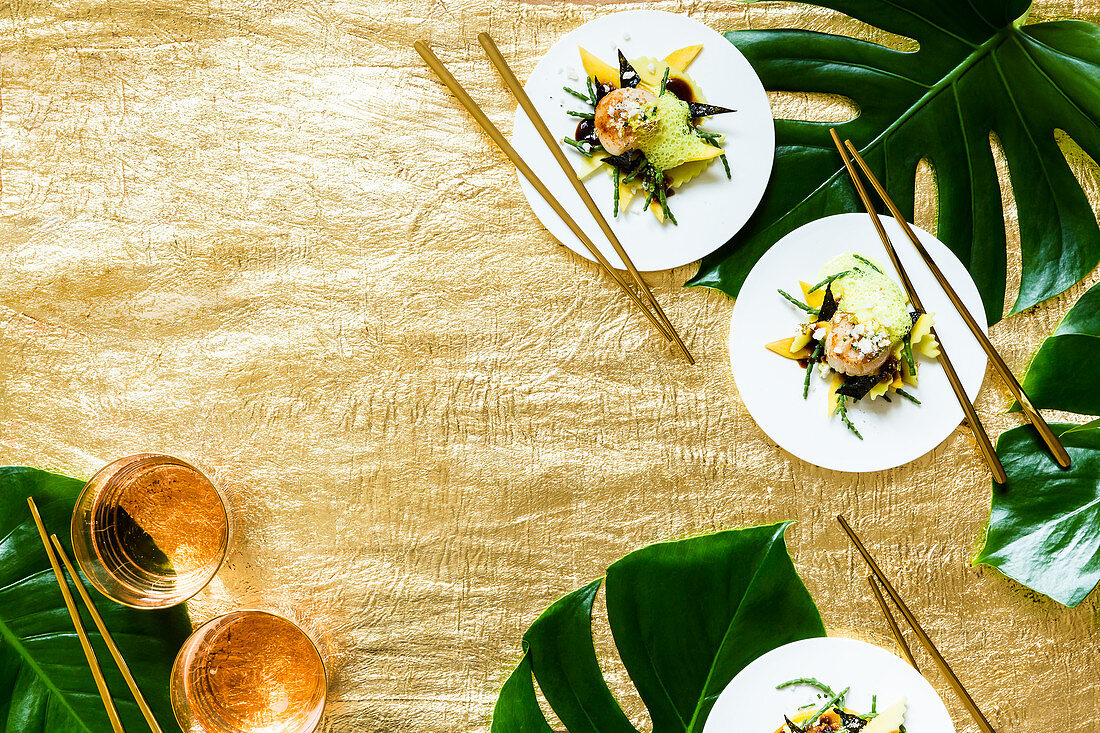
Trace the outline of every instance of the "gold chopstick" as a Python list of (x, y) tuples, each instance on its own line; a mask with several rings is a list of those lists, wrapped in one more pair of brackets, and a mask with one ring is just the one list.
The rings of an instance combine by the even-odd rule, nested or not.
[(73, 580), (79, 594), (109, 651), (119, 669), (139, 708), (151, 729), (155, 733), (163, 733), (138, 686), (128, 666), (96, 608), (93, 603), (82, 582), (55, 533), (50, 538), (57, 553), (69, 575)]
[[(992, 473), (994, 481), (1001, 485), (1007, 482), (1007, 475), (999, 458), (954, 367), (947, 354), (945, 347), (941, 341), (939, 359), (954, 393), (959, 402), (970, 425), (981, 452)], [(917, 310), (923, 310), (922, 304), (872, 203), (864, 186), (835, 130), (830, 127), (830, 134), (834, 142), (867, 213), (871, 219), (894, 267), (898, 273), (909, 299)], [(937, 338), (934, 327), (931, 332)]]
[(1025, 416), (1033, 425), (1061, 468), (1070, 468), (1071, 460), (1067, 451), (1028, 397), (1020, 384), (991, 342), (985, 332), (978, 324), (913, 230), (850, 140), (846, 140), (846, 147), (868, 180), (916, 249), (957, 311), (980, 344), (1016, 400), (1020, 405)]
[(109, 719), (115, 733), (124, 733), (124, 729), (119, 718), (118, 713), (89, 639), (83, 625), (62, 571), (33, 498), (28, 496), (27, 502), (47, 554), (67, 608)]
[(843, 515), (838, 515), (837, 519), (845, 532), (865, 561), (875, 577), (882, 585), (925, 650), (930, 655), (937, 667), (979, 727), (985, 733), (997, 733), (991, 725), (927, 634), (919, 624), (916, 618), (892, 585)]
[(635, 283), (668, 331), (677, 347), (688, 361), (693, 364), (694, 359), (615, 235), (603, 214), (596, 205), (566, 157), (558, 142), (551, 133), (531, 100), (488, 33), (483, 32), (478, 35), (478, 39), (493, 64), (555, 158), (557, 162), (631, 275)]
[(912, 667), (919, 672), (919, 667), (914, 657), (910, 648), (905, 640), (901, 630), (888, 606), (884, 597), (873, 575), (868, 575), (867, 578), (874, 596), (887, 623), (893, 637), (896, 643), (901, 649), (905, 657)]
[(672, 342), (672, 335), (650, 310), (646, 304), (620, 276), (600, 251), (512, 146), (426, 44), (422, 39), (414, 42), (414, 47), (429, 67), (440, 79), (496, 145), (517, 168), (592, 255), (605, 273), (622, 289), (666, 340)]

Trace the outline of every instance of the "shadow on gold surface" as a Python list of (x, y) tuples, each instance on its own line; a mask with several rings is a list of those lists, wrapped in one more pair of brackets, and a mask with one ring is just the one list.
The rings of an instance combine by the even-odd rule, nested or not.
[[(596, 269), (555, 245), (525, 205), (511, 168), (416, 57), (410, 44), (423, 36), (497, 124), (510, 131), (512, 103), (474, 42), (477, 31), (490, 30), (522, 79), (553, 40), (597, 14), (636, 6), (484, 2), (182, 2), (60, 5), (18, 1), (0, 11), (4, 149), (0, 172), (0, 460), (88, 477), (113, 457), (144, 451), (165, 452), (192, 461), (225, 489), (238, 521), (236, 549), (212, 585), (188, 604), (197, 623), (236, 607), (275, 606), (313, 617), (332, 670), (328, 731), (485, 731), (497, 688), (518, 657), (520, 635), (542, 608), (643, 543), (792, 517), (791, 550), (832, 631), (891, 644), (863, 579), (863, 568), (831, 518), (840, 511), (855, 520), (928, 631), (999, 730), (1041, 719), (1053, 730), (1086, 731), (1100, 713), (1100, 651), (1097, 594), (1072, 611), (1028, 592), (989, 569), (968, 567), (988, 514), (988, 476), (965, 430), (910, 466), (861, 477), (833, 473), (801, 464), (770, 442), (749, 418), (731, 381), (725, 345), (731, 302), (719, 293), (681, 287), (695, 266), (646, 276), (700, 363), (690, 368), (668, 353)], [(780, 3), (657, 2), (645, 6), (689, 13), (718, 29), (793, 26), (848, 32), (885, 43), (902, 43), (834, 13)], [(1087, 283), (993, 328), (994, 343), (1017, 373)], [(976, 407), (993, 435), (1017, 423), (1002, 387), (990, 380)], [(1031, 18), (1100, 17), (1100, 2), (1041, 2)], [(646, 714), (610, 652), (604, 661), (613, 688), (640, 724)], [(929, 228), (935, 197), (925, 170), (916, 222)], [(1076, 160), (1090, 198), (1100, 204), (1097, 176)], [(962, 732), (973, 727), (932, 672)], [(836, 102), (794, 95), (781, 103), (816, 108)]]

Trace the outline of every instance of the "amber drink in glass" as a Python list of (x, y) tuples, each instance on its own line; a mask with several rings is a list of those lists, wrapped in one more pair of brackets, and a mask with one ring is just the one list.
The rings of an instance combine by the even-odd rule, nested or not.
[(141, 454), (116, 460), (95, 474), (78, 497), (71, 524), (73, 551), (81, 570), (96, 589), (118, 603), (137, 608), (163, 608), (184, 602), (208, 584), (222, 564), (228, 550), (232, 528), (231, 515), (222, 493), (201, 471), (185, 461), (165, 455)]
[(286, 617), (270, 611), (241, 610), (213, 619), (196, 630), (180, 651), (173, 666), (170, 687), (171, 700), (176, 717), (184, 733), (310, 733), (316, 729), (322, 717), (327, 693), (327, 678), (321, 654), (309, 635)]

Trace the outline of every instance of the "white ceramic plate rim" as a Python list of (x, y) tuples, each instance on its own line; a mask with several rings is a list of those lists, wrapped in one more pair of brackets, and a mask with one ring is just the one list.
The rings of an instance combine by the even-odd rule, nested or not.
[[(808, 400), (802, 400), (803, 370), (764, 349), (766, 343), (792, 335), (796, 324), (805, 321), (803, 314), (787, 304), (776, 292), (777, 287), (798, 294), (798, 280), (812, 280), (823, 263), (834, 255), (855, 250), (884, 263), (890, 276), (889, 258), (868, 217), (861, 213), (833, 215), (807, 224), (783, 237), (754, 265), (735, 302), (730, 328), (729, 345), (733, 378), (742, 401), (760, 428), (778, 445), (795, 456), (823, 468), (849, 472), (886, 470), (915, 460), (934, 449), (958, 427), (964, 415), (941, 366), (935, 360), (919, 359), (920, 386), (911, 390), (924, 403), (917, 406), (897, 397), (889, 404), (879, 400), (849, 410), (850, 416), (864, 437), (862, 441), (850, 434), (838, 418), (828, 416), (825, 404), (826, 381), (814, 375)], [(934, 314), (937, 332), (972, 401), (977, 396), (984, 377), (987, 360), (983, 351), (917, 252), (891, 217), (880, 217), (926, 309)], [(958, 258), (933, 236), (915, 226), (915, 232), (983, 329), (987, 328), (982, 303), (973, 280)]]
[[(650, 212), (641, 212), (641, 200), (633, 201), (628, 211), (613, 219), (610, 177), (598, 171), (584, 183), (638, 270), (645, 271), (665, 270), (693, 262), (723, 246), (745, 224), (760, 202), (771, 174), (774, 156), (774, 126), (767, 94), (751, 65), (734, 45), (709, 27), (687, 16), (648, 9), (607, 14), (576, 28), (554, 44), (536, 66), (524, 87), (557, 140), (573, 134), (577, 121), (564, 113), (580, 103), (562, 90), (564, 84), (583, 87), (584, 78), (577, 48), (582, 45), (606, 60), (613, 56), (612, 43), (630, 57), (648, 56), (662, 58), (675, 49), (701, 42), (705, 47), (688, 70), (710, 102), (736, 107), (737, 112), (710, 118), (705, 128), (726, 134), (726, 150), (734, 179), (727, 180), (720, 161), (713, 162), (700, 177), (683, 185), (671, 205), (680, 225), (660, 224)], [(516, 107), (512, 144), (615, 267), (624, 265), (599, 232), (596, 224), (523, 111)], [(586, 259), (593, 258), (521, 174), (517, 173), (521, 189), (539, 220), (556, 239)], [(569, 69), (579, 74), (579, 81), (568, 79)]]
[(732, 731), (776, 731), (782, 724), (784, 714), (791, 715), (799, 706), (814, 699), (812, 690), (805, 686), (793, 686), (777, 691), (776, 685), (799, 677), (814, 677), (839, 690), (851, 685), (847, 699), (849, 708), (859, 711), (870, 711), (871, 695), (878, 695), (879, 711), (903, 697), (907, 698), (906, 727), (910, 733), (955, 733), (955, 727), (942, 700), (926, 679), (899, 657), (881, 647), (854, 639), (838, 637), (819, 637), (792, 642), (768, 652), (747, 665), (723, 690), (707, 718), (703, 733), (728, 733)]

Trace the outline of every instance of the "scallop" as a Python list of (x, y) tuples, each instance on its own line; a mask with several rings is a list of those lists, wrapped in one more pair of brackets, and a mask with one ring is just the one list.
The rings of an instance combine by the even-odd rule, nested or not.
[(851, 313), (838, 312), (830, 322), (824, 345), (826, 360), (830, 367), (838, 372), (853, 376), (864, 376), (878, 373), (886, 361), (890, 353), (889, 342), (883, 345), (876, 344), (868, 350), (857, 348), (856, 344), (863, 340), (856, 330), (858, 325)]
[(631, 123), (633, 118), (653, 106), (657, 99), (653, 92), (640, 88), (624, 88), (613, 90), (602, 98), (595, 111), (594, 123), (596, 134), (605, 150), (612, 155), (619, 155), (627, 151), (637, 149), (639, 145), (638, 137)]

